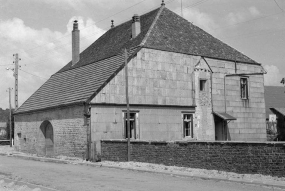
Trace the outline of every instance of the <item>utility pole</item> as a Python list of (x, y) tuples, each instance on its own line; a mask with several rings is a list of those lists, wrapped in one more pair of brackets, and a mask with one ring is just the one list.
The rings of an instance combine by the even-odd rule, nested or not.
[(11, 102), (11, 89), (14, 89), (9, 87), (8, 89), (9, 95), (9, 110), (10, 108), (9, 122), (10, 136), (9, 135), (10, 141), (10, 147), (12, 147), (12, 121), (11, 123), (12, 119)]
[(13, 55), (15, 58), (15, 62), (14, 60), (15, 66), (14, 74), (15, 80), (15, 111), (18, 107), (18, 70), (19, 66), (18, 62), (22, 59), (19, 59), (18, 54), (19, 53), (17, 53)]
[(130, 153), (130, 116), (129, 105), (128, 88), (128, 73), (127, 60), (128, 56), (127, 53), (127, 49), (125, 49), (125, 72), (126, 88), (126, 95), (127, 111), (127, 148), (128, 158), (127, 158), (129, 162), (131, 160)]
[(12, 55), (16, 58), (15, 59), (13, 62), (15, 64), (15, 68), (6, 68), (7, 70), (11, 70), (13, 71), (13, 75), (15, 78), (15, 88), (14, 86), (15, 90), (15, 111), (18, 107), (18, 70), (21, 66), (19, 64), (19, 60), (21, 60), (18, 55), (18, 53)]

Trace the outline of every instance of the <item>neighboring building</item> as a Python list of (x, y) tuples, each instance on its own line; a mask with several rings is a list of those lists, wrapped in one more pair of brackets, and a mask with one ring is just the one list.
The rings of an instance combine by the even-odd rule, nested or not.
[(270, 117), (270, 115), (272, 115), (271, 118), (274, 119), (276, 115), (269, 109), (272, 108), (285, 108), (285, 87), (281, 86), (266, 86), (264, 87), (265, 97), (266, 115), (266, 120), (269, 121)]
[(270, 109), (276, 116), (276, 120), (275, 124), (276, 124), (275, 126), (277, 131), (277, 135), (274, 140), (277, 141), (285, 141), (285, 108), (270, 108)]
[(285, 88), (282, 86), (265, 86), (264, 88), (265, 92), (265, 96), (266, 114), (266, 123), (267, 133), (273, 135), (271, 136), (276, 137), (279, 132), (279, 135), (282, 131), (284, 125), (284, 121), (283, 119), (284, 117), (282, 113), (285, 107), (285, 101), (284, 103), (285, 97)]
[(7, 122), (0, 122), (0, 139), (6, 139), (7, 135)]
[(100, 152), (100, 139), (123, 139), (127, 138), (126, 125), (125, 65), (124, 49), (128, 50), (127, 61), (128, 65), (129, 95), (131, 114), (131, 138), (143, 140), (203, 140), (266, 141), (263, 67), (261, 65), (215, 38), (163, 6), (139, 17), (135, 15), (133, 19), (114, 27), (114, 26), (79, 55), (79, 34), (77, 23), (74, 23), (73, 38), (73, 60), (57, 72), (26, 101), (15, 113), (15, 145), (18, 150), (46, 155), (70, 155), (81, 156), (94, 151)]

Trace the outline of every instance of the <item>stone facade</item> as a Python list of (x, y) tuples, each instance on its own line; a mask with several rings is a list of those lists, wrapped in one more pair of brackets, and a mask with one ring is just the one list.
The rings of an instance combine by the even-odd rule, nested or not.
[[(284, 146), (284, 142), (269, 142), (265, 143), (255, 142), (205, 142), (192, 141), (188, 142), (178, 141), (179, 142), (140, 141), (131, 141), (131, 145), (130, 149), (131, 153), (131, 161), (152, 163), (173, 166), (207, 169), (212, 170), (217, 170), (247, 174), (260, 174), (283, 177), (285, 176), (285, 161), (284, 157), (285, 153)], [(102, 160), (115, 161), (127, 161), (127, 140), (102, 140)]]
[[(172, 108), (149, 106), (131, 106), (131, 112), (136, 114), (135, 125), (135, 138), (133, 135), (132, 138), (144, 140), (162, 140), (166, 141), (175, 140), (180, 140), (184, 139), (183, 134), (182, 117), (183, 113), (181, 112), (194, 113), (196, 108), (190, 107), (172, 107)], [(96, 142), (96, 151), (100, 153), (100, 140), (105, 139), (121, 139), (126, 137), (124, 112), (126, 112), (126, 107), (122, 105), (121, 106), (115, 105), (95, 105), (91, 111), (91, 136), (92, 142)]]
[(15, 116), (15, 148), (20, 151), (32, 153), (40, 155), (46, 155), (46, 145), (45, 136), (42, 127), (45, 122), (49, 122), (52, 126), (53, 132), (53, 153), (50, 153), (50, 155), (57, 155), (74, 156), (81, 157), (85, 158), (86, 153), (87, 141), (87, 127), (83, 116), (84, 112), (83, 106), (71, 106), (73, 107), (68, 107), (53, 109), (31, 113), (24, 114), (20, 114)]
[(0, 122), (0, 139), (6, 139), (7, 137), (7, 122)]
[[(266, 133), (265, 112), (264, 89), (264, 75), (248, 75), (248, 87), (249, 99), (245, 100), (241, 99), (240, 94), (240, 76), (227, 76), (225, 81), (226, 83), (226, 88), (224, 85), (224, 79), (226, 74), (258, 73), (262, 73), (262, 67), (258, 65), (239, 63), (210, 59), (206, 59), (213, 72), (213, 95), (212, 93), (213, 98), (212, 102), (214, 111), (224, 112), (225, 111), (233, 116), (237, 118), (237, 120), (229, 122), (228, 126), (229, 128), (229, 140), (240, 141), (240, 140), (247, 141), (266, 141)], [(225, 107), (225, 99), (224, 92), (226, 92), (226, 110)], [(225, 87), (226, 91), (223, 91)]]
[[(217, 136), (216, 123), (213, 112), (225, 112), (238, 119), (227, 123), (227, 140), (240, 141), (265, 141), (266, 139), (263, 75), (259, 75), (263, 68), (259, 65), (231, 62), (178, 53), (142, 48), (128, 64), (129, 88), (129, 98), (132, 112), (135, 118), (135, 128), (132, 139), (165, 141), (182, 140), (215, 140)], [(47, 140), (43, 133), (42, 127), (50, 123), (53, 129), (53, 145), (52, 149), (53, 155), (83, 156), (88, 149), (93, 157), (95, 152), (100, 154), (100, 139), (126, 139), (125, 121), (124, 114), (126, 109), (125, 86), (125, 71), (123, 68), (94, 98), (91, 102), (91, 123), (90, 136), (84, 116), (84, 106), (78, 106), (69, 107), (46, 110), (38, 112), (15, 115), (15, 145), (19, 150), (43, 155), (47, 154)], [(240, 77), (247, 77), (249, 98), (241, 99)], [(185, 114), (192, 116), (191, 123), (193, 129), (190, 136), (185, 136), (184, 119)], [(87, 145), (87, 137), (93, 144)], [(236, 76), (225, 76), (230, 74), (236, 74)]]
[[(215, 140), (215, 125), (213, 112), (225, 112), (237, 118), (237, 120), (229, 122), (227, 126), (228, 136), (227, 140), (239, 140), (266, 141), (265, 112), (263, 78), (261, 65), (257, 65), (212, 59), (183, 54), (143, 48), (128, 64), (129, 88), (129, 96), (130, 104), (135, 104), (146, 105), (140, 111), (141, 113), (151, 111), (151, 105), (156, 106), (183, 106), (195, 107), (193, 114), (193, 138), (197, 140)], [(123, 69), (113, 78), (91, 102), (93, 104), (126, 104), (125, 93), (125, 70)], [(145, 136), (139, 138), (146, 140), (176, 140), (181, 139), (182, 129), (181, 110), (172, 116), (170, 122), (165, 124), (170, 128), (164, 128), (165, 136), (161, 136), (161, 132), (156, 134), (140, 123), (148, 123), (148, 119), (138, 121)], [(245, 100), (241, 99), (240, 86), (240, 73), (252, 74), (247, 76), (248, 80), (249, 99)], [(101, 109), (101, 106), (93, 105), (91, 118), (92, 124), (92, 129), (100, 128), (107, 129), (109, 123), (105, 124), (92, 115)], [(121, 118), (122, 107), (117, 109), (115, 105), (104, 115), (104, 113), (100, 114), (102, 119), (112, 117), (117, 112)], [(95, 134), (98, 142), (99, 138), (123, 138), (122, 133), (117, 129), (114, 135), (106, 130), (108, 136)], [(201, 80), (205, 80), (205, 86), (204, 90), (200, 90)], [(229, 74), (237, 74), (237, 76), (224, 76)], [(177, 121), (176, 125), (172, 124), (171, 121)], [(156, 128), (154, 129), (159, 129), (159, 122)], [(259, 73), (257, 76), (251, 73)], [(165, 113), (169, 108), (165, 107)], [(158, 116), (164, 114), (155, 113)], [(226, 83), (226, 88), (224, 85), (224, 80)], [(223, 95), (226, 91), (226, 97)]]

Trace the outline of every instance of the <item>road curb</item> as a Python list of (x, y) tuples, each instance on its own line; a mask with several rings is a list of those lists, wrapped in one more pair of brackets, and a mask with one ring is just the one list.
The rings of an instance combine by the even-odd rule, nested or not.
[(192, 178), (196, 178), (208, 180), (220, 181), (224, 181), (237, 183), (255, 185), (269, 187), (273, 187), (278, 188), (285, 189), (285, 185), (283, 184), (265, 183), (260, 181), (254, 180), (240, 180), (229, 178), (218, 178), (206, 176), (192, 175), (182, 173), (172, 172), (165, 172), (152, 170), (148, 170), (132, 168), (102, 164), (93, 163), (89, 162), (88, 163), (84, 162), (79, 162), (68, 160), (59, 159), (42, 157), (33, 156), (29, 156), (17, 154), (8, 154), (0, 153), (1, 156), (3, 156), (19, 158), (27, 160), (31, 160), (43, 162), (49, 162), (61, 164), (70, 164), (87, 166), (98, 167), (112, 168), (116, 169), (127, 170), (137, 171), (151, 173), (163, 174), (172, 176), (181, 177)]

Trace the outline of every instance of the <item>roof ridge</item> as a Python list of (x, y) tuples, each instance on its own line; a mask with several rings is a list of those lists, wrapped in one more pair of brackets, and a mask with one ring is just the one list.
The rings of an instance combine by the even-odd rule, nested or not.
[(139, 46), (144, 46), (144, 45), (147, 40), (149, 36), (152, 31), (153, 28), (161, 14), (165, 6), (161, 6), (160, 9), (157, 14), (154, 20), (145, 36), (141, 43), (140, 42)]

